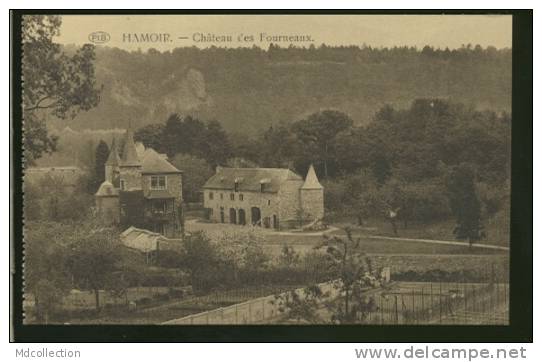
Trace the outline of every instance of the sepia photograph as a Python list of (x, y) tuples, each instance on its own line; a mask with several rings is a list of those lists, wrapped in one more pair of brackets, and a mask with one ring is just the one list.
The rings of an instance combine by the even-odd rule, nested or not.
[(323, 326), (509, 326), (511, 294), (510, 264), (511, 228), (512, 123), (512, 88), (512, 14), (52, 14), (22, 14), (20, 36), (22, 131), (22, 167), (22, 325), (236, 326), (240, 325)]

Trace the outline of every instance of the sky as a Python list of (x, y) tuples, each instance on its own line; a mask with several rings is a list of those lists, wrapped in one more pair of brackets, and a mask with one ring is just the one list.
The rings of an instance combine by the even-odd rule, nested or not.
[[(258, 46), (266, 49), (271, 42), (286, 47), (292, 43), (298, 46), (321, 45), (368, 45), (374, 47), (415, 46), (419, 48), (428, 45), (438, 48), (457, 48), (465, 44), (479, 44), (484, 47), (491, 46), (503, 48), (512, 46), (512, 16), (508, 15), (128, 15), (62, 15), (61, 35), (54, 40), (63, 44), (83, 44), (89, 42), (89, 35), (99, 31), (109, 33), (109, 39), (104, 45), (129, 50), (145, 50), (152, 48), (163, 51), (185, 46), (196, 46), (202, 48), (211, 46), (244, 47)], [(146, 40), (152, 41), (139, 41), (142, 34), (155, 34)]]

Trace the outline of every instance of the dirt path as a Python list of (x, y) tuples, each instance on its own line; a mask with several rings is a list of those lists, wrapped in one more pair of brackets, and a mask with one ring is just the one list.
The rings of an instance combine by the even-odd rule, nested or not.
[[(435, 240), (427, 239), (415, 239), (409, 238), (391, 237), (371, 235), (368, 235), (367, 238), (374, 239), (393, 240), (398, 241), (402, 241), (434, 244), (449, 245), (462, 246), (464, 247), (469, 245), (464, 242), (452, 241)], [(490, 249), (509, 251), (508, 247), (486, 244), (478, 244), (474, 243), (476, 244), (472, 244), (472, 247)]]

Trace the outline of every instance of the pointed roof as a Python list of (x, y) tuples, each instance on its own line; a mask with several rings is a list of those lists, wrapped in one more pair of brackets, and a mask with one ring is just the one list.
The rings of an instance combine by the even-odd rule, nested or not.
[(113, 184), (108, 181), (104, 181), (100, 186), (98, 190), (95, 195), (95, 196), (100, 197), (115, 197), (119, 196), (119, 192), (113, 185)]
[(130, 127), (126, 132), (124, 145), (121, 162), (121, 166), (140, 166), (141, 164), (138, 157), (133, 137), (133, 133)]
[(114, 137), (113, 139), (109, 155), (107, 160), (106, 163), (107, 166), (118, 166), (120, 163), (120, 158), (117, 150), (116, 141)]
[(311, 164), (307, 173), (307, 175), (305, 179), (305, 182), (301, 188), (302, 189), (323, 189), (323, 186), (320, 184), (315, 172), (313, 165)]

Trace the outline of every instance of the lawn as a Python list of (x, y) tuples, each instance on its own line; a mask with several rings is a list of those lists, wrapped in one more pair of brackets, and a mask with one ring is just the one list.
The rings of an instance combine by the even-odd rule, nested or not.
[[(378, 235), (373, 229), (360, 229), (358, 228), (353, 230), (354, 237), (361, 237), (361, 247), (364, 252), (370, 254), (428, 254), (435, 255), (450, 254), (455, 255), (460, 254), (475, 255), (498, 254), (507, 254), (506, 251), (476, 248), (477, 247), (469, 248), (468, 243), (465, 242), (465, 246), (453, 245), (431, 244), (422, 242), (395, 240), (391, 240), (375, 239), (370, 237), (371, 234)], [(265, 240), (263, 247), (272, 255), (279, 255), (282, 251), (283, 245), (289, 245), (297, 252), (303, 254), (312, 250), (323, 242), (323, 237), (318, 235), (309, 235), (302, 233), (293, 233), (285, 235), (267, 229), (255, 228), (247, 226), (199, 222), (195, 221), (186, 224), (187, 231), (196, 231), (200, 230), (204, 231), (212, 238), (218, 234), (231, 233), (245, 233), (252, 232), (257, 234), (261, 239)], [(332, 236), (345, 236), (344, 230), (335, 230), (327, 233)], [(401, 229), (399, 235), (406, 237), (412, 237), (413, 232), (408, 235), (404, 234)], [(336, 226), (345, 226), (344, 223)]]
[[(453, 231), (455, 227), (455, 221), (451, 219), (443, 221), (424, 224), (416, 223), (409, 224), (407, 228), (404, 228), (403, 223), (397, 222), (397, 235), (394, 234), (393, 229), (389, 221), (380, 219), (372, 219), (365, 222), (363, 227), (358, 226), (354, 219), (342, 218), (332, 224), (338, 227), (350, 227), (360, 233), (367, 235), (373, 235), (419, 239), (443, 240), (456, 241)], [(485, 222), (485, 230), (487, 237), (478, 243), (505, 246), (509, 246), (509, 233), (504, 225), (509, 225), (509, 221), (505, 220), (500, 221), (492, 219)]]

